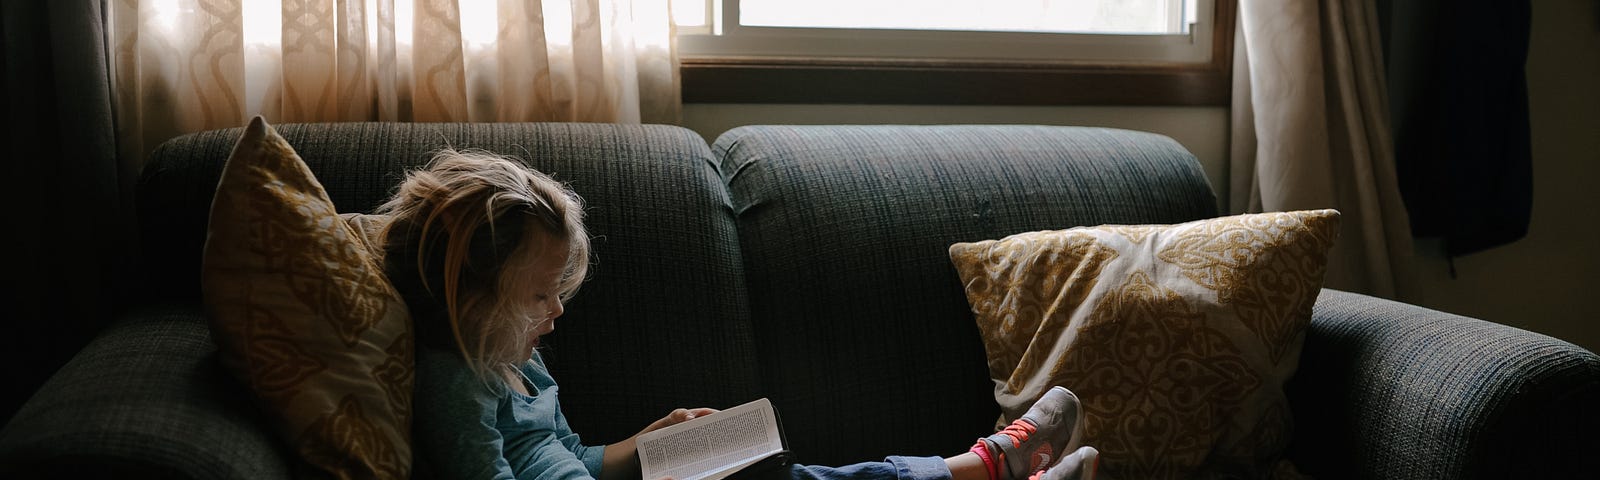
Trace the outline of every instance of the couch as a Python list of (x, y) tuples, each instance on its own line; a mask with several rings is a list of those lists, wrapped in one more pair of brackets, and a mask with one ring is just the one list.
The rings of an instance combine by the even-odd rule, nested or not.
[[(592, 445), (620, 440), (677, 406), (727, 407), (765, 396), (777, 406), (791, 449), (804, 463), (843, 464), (896, 454), (945, 455), (960, 452), (993, 427), (997, 414), (979, 333), (946, 249), (953, 243), (1077, 225), (1174, 223), (1217, 216), (1216, 199), (1196, 159), (1176, 142), (1160, 135), (1119, 129), (1033, 126), (751, 126), (732, 129), (709, 144), (691, 130), (662, 125), (333, 123), (278, 125), (343, 212), (367, 212), (380, 204), (405, 169), (423, 164), (438, 147), (477, 148), (514, 155), (568, 183), (586, 199), (596, 255), (591, 277), (546, 342), (545, 358), (562, 383), (562, 401), (574, 428)], [(1365, 295), (1325, 288), (1317, 301), (1297, 373), (1287, 386), (1296, 425), (1290, 456), (1301, 471), (1321, 478), (1570, 478), (1596, 472), (1600, 362), (1594, 353), (1545, 335)], [(199, 268), (210, 200), (239, 128), (184, 135), (160, 145), (146, 162), (137, 190), (141, 260), (134, 302), (35, 394), (0, 433), (0, 477), (282, 478), (293, 472), (293, 461), (241, 386), (219, 368), (200, 305)]]

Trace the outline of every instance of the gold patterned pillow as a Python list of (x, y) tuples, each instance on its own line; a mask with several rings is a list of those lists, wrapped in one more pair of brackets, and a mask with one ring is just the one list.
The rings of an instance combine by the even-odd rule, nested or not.
[(211, 209), (202, 267), (203, 300), (222, 366), (243, 382), (275, 422), (280, 434), (309, 466), (335, 478), (402, 478), (410, 475), (410, 433), (413, 350), (410, 321), (404, 303), (383, 275), (381, 262), (368, 242), (371, 227), (381, 229), (380, 218), (338, 215), (320, 183), (284, 139), (258, 117), (251, 122), (226, 163)]
[(1334, 209), (1240, 215), (1173, 225), (1100, 226), (1018, 234), (998, 240), (956, 244), (949, 248), (983, 338), (996, 397), (1007, 420), (1017, 418), (1052, 385), (1064, 385), (1079, 395), (1085, 411), (1084, 440), (1101, 451), (1100, 471), (1112, 478), (1138, 479), (1223, 478), (1265, 478), (1295, 471), (1282, 455), (1290, 439), (1291, 419), (1282, 385), (1294, 373), (1312, 308), (1322, 286), (1328, 251), (1338, 234), (1339, 213)]

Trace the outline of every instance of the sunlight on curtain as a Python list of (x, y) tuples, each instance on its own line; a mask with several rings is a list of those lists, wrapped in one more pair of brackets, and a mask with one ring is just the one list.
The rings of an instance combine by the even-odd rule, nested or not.
[(1320, 2), (1280, 2), (1245, 0), (1239, 3), (1240, 20), (1236, 48), (1232, 114), (1231, 213), (1331, 208), (1341, 210), (1341, 237), (1330, 252), (1325, 286), (1388, 298), (1406, 298), (1406, 292), (1399, 291), (1410, 274), (1412, 245), (1406, 210), (1399, 195), (1390, 130), (1374, 0), (1324, 0)]
[(511, 122), (550, 121), (677, 123), (681, 108), (676, 52), (668, 2), (657, 0), (113, 0), (109, 29), (120, 153), (140, 158), (161, 141), (183, 133), (240, 125), (258, 113), (274, 123), (325, 121)]

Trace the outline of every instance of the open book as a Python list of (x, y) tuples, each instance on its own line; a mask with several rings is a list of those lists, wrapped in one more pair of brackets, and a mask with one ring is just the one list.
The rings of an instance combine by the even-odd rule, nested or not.
[(635, 441), (644, 480), (670, 477), (676, 480), (711, 480), (725, 478), (761, 461), (786, 452), (779, 424), (771, 403), (765, 397), (745, 404), (640, 435)]

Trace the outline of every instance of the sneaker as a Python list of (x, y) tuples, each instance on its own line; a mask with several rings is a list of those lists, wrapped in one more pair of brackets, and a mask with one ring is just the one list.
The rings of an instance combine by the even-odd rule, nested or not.
[(1089, 446), (1083, 446), (1064, 458), (1053, 467), (1036, 473), (1030, 480), (1094, 480), (1097, 471), (1098, 461), (1098, 450)]
[(1080, 442), (1082, 414), (1078, 398), (1065, 387), (1055, 386), (1044, 394), (1026, 413), (999, 432), (979, 440), (979, 444), (986, 447), (992, 459), (996, 462), (1000, 480), (1017, 480), (1026, 479), (1058, 462), (1062, 453), (1076, 450)]

